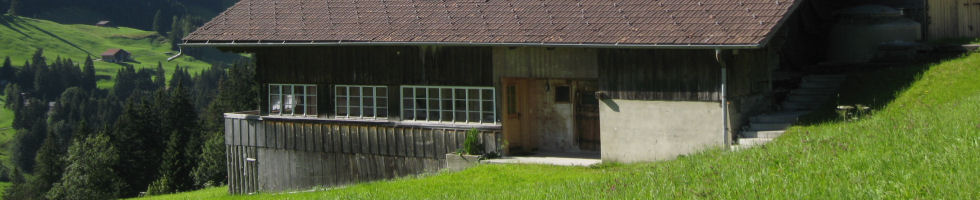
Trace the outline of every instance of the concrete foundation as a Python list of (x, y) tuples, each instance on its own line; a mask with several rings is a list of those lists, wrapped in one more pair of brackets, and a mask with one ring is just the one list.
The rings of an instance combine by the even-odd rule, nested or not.
[(643, 101), (634, 100), (604, 99), (600, 104), (601, 156), (603, 161), (621, 162), (626, 163), (672, 159), (680, 155), (691, 154), (712, 147), (720, 147), (724, 145), (722, 109), (720, 103), (714, 102)]

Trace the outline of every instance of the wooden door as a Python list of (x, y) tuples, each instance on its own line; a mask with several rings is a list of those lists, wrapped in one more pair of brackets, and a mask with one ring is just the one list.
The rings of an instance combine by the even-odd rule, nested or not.
[(957, 5), (958, 9), (957, 14), (959, 26), (959, 37), (980, 37), (980, 0), (959, 0)]
[(600, 149), (599, 111), (599, 102), (595, 95), (596, 89), (596, 85), (595, 81), (580, 81), (576, 83), (575, 99), (575, 103), (574, 107), (575, 111), (575, 132), (578, 145), (581, 150), (590, 151), (599, 151)]
[(503, 93), (502, 91), (503, 107), (502, 112), (504, 113), (502, 123), (504, 135), (504, 139), (508, 142), (507, 154), (518, 154), (532, 151), (534, 147), (533, 138), (529, 132), (530, 130), (528, 121), (530, 117), (527, 111), (527, 95), (529, 80), (525, 79), (520, 79), (506, 78), (502, 80)]

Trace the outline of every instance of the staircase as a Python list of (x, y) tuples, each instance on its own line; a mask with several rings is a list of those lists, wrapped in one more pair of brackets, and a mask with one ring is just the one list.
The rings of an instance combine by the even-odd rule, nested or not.
[(780, 107), (780, 111), (756, 116), (750, 118), (749, 125), (743, 129), (739, 135), (736, 144), (732, 146), (732, 150), (738, 150), (750, 148), (763, 145), (782, 135), (788, 127), (797, 122), (800, 116), (807, 114), (835, 96), (841, 84), (847, 77), (843, 75), (811, 75), (803, 78), (799, 88), (792, 90)]

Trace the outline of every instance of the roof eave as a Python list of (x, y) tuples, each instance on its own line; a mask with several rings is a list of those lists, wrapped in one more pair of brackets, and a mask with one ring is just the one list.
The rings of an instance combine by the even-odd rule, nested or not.
[(318, 42), (316, 41), (304, 42), (236, 42), (186, 41), (179, 46), (190, 47), (209, 47), (232, 48), (276, 47), (309, 47), (332, 46), (469, 46), (492, 47), (566, 47), (589, 48), (624, 48), (647, 49), (758, 49), (765, 46), (762, 44), (660, 44), (582, 44), (560, 43), (480, 43), (458, 42), (345, 42), (341, 41), (333, 42)]

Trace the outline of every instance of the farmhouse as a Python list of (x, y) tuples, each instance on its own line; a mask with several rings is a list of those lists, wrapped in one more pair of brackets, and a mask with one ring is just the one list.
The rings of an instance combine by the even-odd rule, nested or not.
[(107, 50), (101, 54), (101, 57), (103, 61), (108, 62), (124, 62), (130, 60), (130, 58), (131, 54), (125, 50), (116, 48), (112, 48)]
[(443, 168), (446, 154), (461, 148), (466, 130), (477, 129), (486, 152), (516, 155), (543, 152), (596, 152), (604, 161), (627, 162), (654, 161), (732, 144), (733, 132), (751, 115), (771, 108), (771, 72), (778, 67), (783, 44), (794, 36), (785, 28), (800, 0), (689, 0), (667, 1), (585, 0), (551, 1), (499, 0), (479, 1), (412, 1), (406, 0), (370, 1), (242, 0), (185, 38), (183, 47), (212, 47), (254, 55), (262, 102), (257, 110), (225, 114), (230, 193), (243, 193), (307, 188), (317, 185), (331, 186), (403, 176)]

